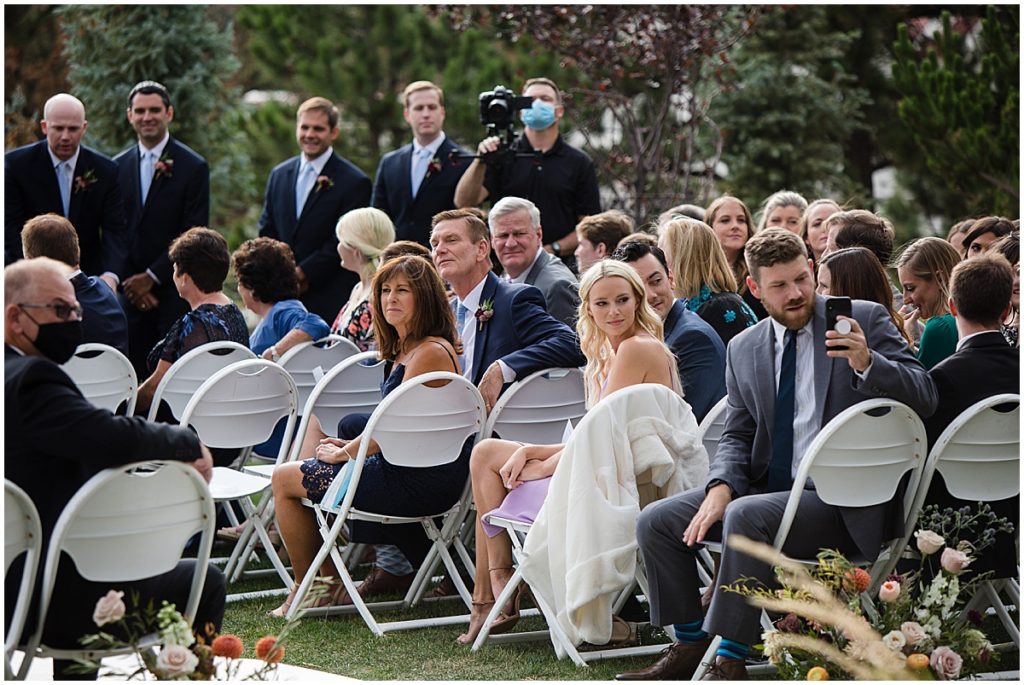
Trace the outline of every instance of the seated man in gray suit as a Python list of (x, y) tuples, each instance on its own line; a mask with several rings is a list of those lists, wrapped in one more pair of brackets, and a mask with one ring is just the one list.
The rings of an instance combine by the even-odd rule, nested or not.
[[(925, 418), (938, 406), (935, 384), (908, 348), (884, 307), (867, 301), (854, 301), (848, 334), (825, 330), (825, 297), (816, 296), (810, 262), (801, 237), (777, 227), (761, 232), (749, 240), (744, 253), (751, 273), (747, 281), (752, 293), (760, 299), (771, 316), (738, 335), (728, 345), (726, 375), (728, 402), (724, 432), (705, 486), (653, 504), (639, 515), (637, 537), (649, 580), (652, 624), (673, 627), (679, 640), (650, 668), (616, 675), (617, 680), (688, 679), (693, 675), (714, 634), (724, 638), (706, 679), (744, 679), (747, 648), (759, 640), (759, 609), (747, 604), (744, 596), (721, 589), (746, 577), (772, 586), (775, 578), (769, 565), (725, 547), (707, 618), (702, 617), (695, 547), (705, 539), (726, 539), (733, 533), (770, 544), (778, 528), (801, 457), (820, 428), (840, 412), (858, 402), (876, 397), (889, 397), (905, 403)], [(812, 489), (806, 489), (783, 553), (797, 557), (814, 557), (822, 546), (875, 559), (884, 540), (895, 536), (897, 498), (887, 504), (850, 510), (824, 504)]]
[(578, 279), (561, 260), (542, 248), (542, 232), (540, 211), (532, 201), (507, 195), (495, 204), (488, 215), (488, 220), (494, 251), (509, 280), (514, 283), (523, 283), (537, 287), (544, 295), (548, 313), (556, 319), (574, 328), (579, 304)]

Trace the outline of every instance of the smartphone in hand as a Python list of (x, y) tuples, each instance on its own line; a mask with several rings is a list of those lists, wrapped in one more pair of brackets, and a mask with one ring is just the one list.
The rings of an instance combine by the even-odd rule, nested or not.
[[(826, 299), (825, 307), (826, 321), (826, 330), (833, 330), (845, 334), (850, 332), (851, 328), (849, 322), (840, 322), (838, 318), (840, 316), (852, 318), (852, 302), (850, 297), (830, 297)], [(847, 350), (848, 346), (830, 346), (829, 350)], [(837, 330), (837, 322), (840, 328)]]

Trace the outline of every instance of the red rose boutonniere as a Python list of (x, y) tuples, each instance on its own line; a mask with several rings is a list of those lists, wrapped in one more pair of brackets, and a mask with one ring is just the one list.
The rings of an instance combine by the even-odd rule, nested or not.
[(475, 317), (478, 321), (478, 330), (482, 331), (484, 324), (492, 318), (494, 314), (493, 307), (493, 299), (488, 299), (482, 302), (475, 313)]
[(81, 175), (74, 178), (73, 185), (73, 193), (86, 190), (92, 185), (99, 182), (94, 169), (88, 169)]
[(162, 178), (160, 177), (172, 178), (174, 161), (165, 154), (154, 164), (154, 178)]
[(316, 192), (320, 192), (322, 190), (328, 189), (334, 187), (334, 181), (328, 176), (324, 175), (320, 175), (317, 179), (315, 189)]
[(440, 159), (435, 156), (428, 164), (426, 173), (425, 178), (429, 178), (432, 174), (439, 173), (442, 171), (442, 164)]

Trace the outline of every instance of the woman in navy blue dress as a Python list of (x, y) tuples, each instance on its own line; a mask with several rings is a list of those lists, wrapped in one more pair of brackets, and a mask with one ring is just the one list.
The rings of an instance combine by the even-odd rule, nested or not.
[[(443, 284), (433, 265), (420, 256), (398, 257), (381, 266), (373, 278), (371, 299), (374, 333), (380, 357), (388, 362), (382, 392), (385, 396), (405, 381), (434, 371), (460, 372), (454, 316), (445, 295)], [(312, 511), (300, 504), (302, 497), (319, 502), (344, 463), (357, 455), (363, 437), (352, 439), (324, 438), (316, 449), (316, 458), (284, 464), (274, 471), (272, 486), (278, 527), (292, 562), (297, 588), (322, 544)], [(416, 516), (442, 511), (456, 503), (467, 481), (469, 457), (472, 446), (471, 438), (458, 459), (450, 464), (426, 468), (399, 467), (386, 462), (372, 440), (353, 504), (355, 508), (400, 516)], [(351, 530), (350, 540), (357, 542), (396, 544), (415, 567), (423, 561), (430, 546), (420, 527), (366, 525)], [(323, 603), (338, 603), (343, 598), (343, 585), (337, 584)], [(321, 576), (338, 577), (330, 557), (320, 569)], [(294, 595), (294, 591), (272, 615), (285, 616)]]

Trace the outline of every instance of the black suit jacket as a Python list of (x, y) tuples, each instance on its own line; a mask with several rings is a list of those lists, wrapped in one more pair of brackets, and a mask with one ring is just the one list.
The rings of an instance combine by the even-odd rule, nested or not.
[[(98, 275), (107, 271), (122, 274), (128, 258), (130, 243), (118, 181), (117, 165), (109, 157), (83, 145), (80, 150), (73, 178), (68, 217), (78, 233), (81, 252), (80, 266), (89, 275)], [(23, 257), (20, 234), (25, 222), (38, 215), (48, 213), (64, 214), (56, 173), (47, 149), (47, 141), (43, 140), (5, 153), (5, 265)], [(80, 179), (84, 188), (75, 183)]]
[(170, 173), (159, 175), (155, 174), (144, 206), (141, 201), (141, 190), (139, 173), (140, 159), (138, 145), (134, 144), (113, 158), (118, 166), (119, 184), (123, 194), (127, 225), (132, 239), (129, 257), (125, 270), (118, 274), (122, 279), (150, 269), (164, 286), (174, 290), (172, 279), (173, 268), (167, 253), (168, 245), (184, 231), (195, 226), (208, 226), (210, 198), (208, 165), (205, 159), (171, 136), (160, 159), (173, 161)]
[(441, 165), (441, 170), (425, 177), (416, 196), (412, 197), (410, 176), (413, 147), (412, 143), (384, 155), (380, 161), (376, 174), (372, 197), (372, 206), (386, 212), (395, 224), (396, 240), (411, 240), (428, 247), (432, 217), (437, 213), (455, 208), (454, 199), (455, 188), (468, 166), (468, 160), (451, 159), (451, 154), (469, 154), (446, 137), (438, 149), (436, 157)]
[(291, 246), (297, 263), (306, 275), (310, 289), (300, 297), (307, 309), (332, 322), (358, 279), (356, 274), (342, 269), (337, 251), (336, 224), (339, 218), (348, 211), (369, 205), (372, 187), (369, 178), (352, 163), (332, 153), (320, 174), (331, 179), (333, 185), (315, 184), (299, 216), (296, 220), (295, 197), (295, 179), (300, 166), (301, 156), (294, 157), (280, 164), (272, 170), (267, 183), (264, 206), (259, 222), (259, 235), (281, 240)]
[(702, 421), (708, 412), (726, 393), (725, 376), (726, 348), (717, 332), (697, 314), (689, 310), (681, 300), (676, 300), (664, 322), (664, 341), (676, 358), (684, 399), (689, 403), (698, 422)]
[(70, 280), (75, 289), (76, 298), (83, 309), (82, 328), (82, 343), (100, 343), (110, 345), (128, 356), (128, 326), (126, 316), (118, 297), (110, 288), (97, 277), (87, 275), (79, 272)]

